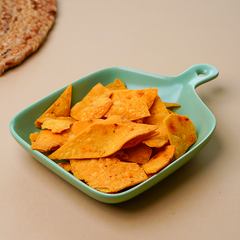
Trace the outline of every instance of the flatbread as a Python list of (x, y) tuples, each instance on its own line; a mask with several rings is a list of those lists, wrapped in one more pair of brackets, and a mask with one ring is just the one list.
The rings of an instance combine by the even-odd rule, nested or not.
[(10, 0), (6, 1), (0, 1), (0, 42), (1, 40), (0, 49), (0, 76), (8, 69), (15, 66), (20, 64), (27, 57), (38, 49), (43, 43), (54, 23), (57, 10), (57, 0), (47, 0), (29, 1), (25, 0), (21, 1), (17, 0)]

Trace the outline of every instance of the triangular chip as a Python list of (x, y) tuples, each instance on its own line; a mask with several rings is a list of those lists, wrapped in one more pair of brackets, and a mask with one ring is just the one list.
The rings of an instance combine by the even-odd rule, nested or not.
[(77, 121), (73, 124), (72, 129), (72, 133), (75, 135), (79, 134), (81, 132), (91, 125), (97, 122), (101, 122), (100, 123), (105, 120), (101, 119), (92, 119), (90, 120)]
[(169, 164), (174, 155), (175, 150), (175, 146), (169, 145), (168, 146), (162, 147), (160, 151), (154, 156), (146, 163), (142, 165), (142, 167), (147, 174), (151, 174), (156, 173)]
[(106, 119), (95, 119), (79, 121), (76, 121), (73, 125), (71, 129), (72, 133), (75, 135), (79, 134), (81, 132), (91, 125), (95, 123), (106, 123), (123, 124), (128, 124), (133, 123), (130, 120), (125, 117), (113, 116), (110, 117)]
[(73, 106), (70, 113), (71, 117), (72, 117), (77, 120), (88, 120), (96, 118), (100, 118), (108, 111), (112, 104), (112, 102), (110, 98), (109, 98), (112, 92), (106, 88), (100, 83), (99, 83), (94, 86), (84, 98)]
[(188, 116), (181, 115), (174, 113), (175, 114), (170, 114), (165, 120), (164, 118), (164, 123), (166, 127), (169, 139), (171, 145), (175, 145), (176, 146), (175, 157), (177, 159), (183, 155), (191, 145), (197, 141), (197, 136), (196, 131), (194, 125)]
[(149, 124), (157, 125), (158, 127), (157, 131), (160, 133), (156, 136), (152, 138), (145, 140), (143, 143), (150, 147), (155, 147), (159, 148), (163, 146), (167, 143), (168, 143), (168, 137), (166, 129), (164, 124), (163, 121), (168, 115), (169, 117), (169, 113), (164, 104), (159, 96), (157, 96), (151, 108), (150, 107), (150, 112), (151, 116), (144, 119), (144, 123)]
[(36, 127), (40, 128), (42, 124), (43, 119), (48, 118), (65, 117), (69, 117), (71, 104), (72, 96), (72, 84), (70, 84), (66, 89), (54, 103), (37, 119), (35, 123)]
[(125, 85), (121, 80), (117, 78), (114, 82), (107, 85), (106, 88), (112, 91), (127, 89)]
[(81, 121), (85, 120), (98, 119), (102, 117), (109, 109), (112, 105), (113, 101), (109, 98), (101, 95), (102, 96), (95, 97), (91, 99), (91, 103), (90, 103), (86, 106), (83, 108), (78, 108), (76, 111), (76, 105), (75, 107), (71, 112), (71, 116), (78, 120), (82, 120)]
[(130, 120), (125, 116), (118, 116), (114, 115), (112, 116), (111, 116), (105, 119), (104, 121), (107, 123), (123, 124), (130, 124), (133, 122)]
[[(122, 147), (122, 149), (132, 148), (133, 147), (137, 145), (145, 140), (153, 137), (157, 135), (158, 135), (158, 133), (156, 129), (155, 131), (154, 131), (147, 133), (142, 134), (126, 142)], [(157, 126), (154, 125), (156, 128), (157, 130)], [(140, 125), (144, 125), (146, 124), (142, 124)]]
[[(72, 135), (70, 130), (67, 130), (59, 134), (53, 133), (49, 130), (41, 130), (39, 134), (35, 141), (32, 143), (31, 148), (31, 149), (41, 151), (39, 152), (44, 152), (53, 151), (62, 146), (66, 143), (71, 139)], [(31, 136), (30, 134), (30, 138), (31, 140)]]
[(119, 100), (114, 101), (113, 105), (111, 107), (108, 112), (104, 115), (104, 117), (117, 116), (124, 116), (130, 120), (135, 120), (150, 116), (150, 115), (147, 104), (142, 100), (139, 98), (135, 96), (128, 100), (127, 99)]
[(34, 132), (36, 133), (31, 133), (29, 136), (31, 143), (32, 144), (36, 141), (39, 135), (39, 132)]
[(58, 163), (59, 167), (60, 166), (65, 170), (69, 172), (71, 171), (71, 166), (70, 162), (64, 162), (62, 163)]
[(181, 105), (177, 103), (174, 103), (164, 102), (165, 107), (168, 108), (180, 107)]
[(98, 160), (70, 160), (71, 166), (71, 170), (76, 178), (83, 180), (91, 187), (99, 191), (106, 193), (111, 193), (118, 192), (128, 187), (130, 187), (140, 183), (148, 179), (146, 173), (140, 168), (138, 164), (134, 163), (130, 163), (122, 162), (118, 159), (114, 158), (101, 158)]
[(142, 135), (147, 134), (154, 132), (157, 127), (153, 125), (139, 124), (133, 124), (135, 123), (127, 124), (112, 124), (104, 123), (106, 124), (98, 123), (94, 123), (87, 128), (76, 136), (63, 146), (54, 152), (48, 157), (51, 159), (73, 159), (96, 158), (105, 157), (110, 155), (121, 149), (124, 144), (132, 139)]
[(152, 153), (152, 149), (144, 144), (142, 142), (134, 147), (126, 149), (124, 151), (128, 156), (128, 157), (127, 161), (134, 162), (139, 164), (143, 164), (147, 162), (150, 158)]
[(123, 151), (125, 150), (120, 149), (122, 150), (120, 150), (109, 156), (109, 158), (117, 158), (121, 160), (128, 160), (129, 158), (129, 156)]
[(113, 91), (111, 98), (114, 101), (122, 100), (124, 99), (128, 100), (134, 97), (135, 96), (139, 98), (144, 101), (147, 105), (148, 109), (152, 106), (153, 103), (155, 98), (157, 95), (158, 89), (156, 88), (147, 88), (149, 89), (131, 90), (123, 90)]
[(52, 131), (54, 133), (60, 133), (65, 130), (69, 129), (71, 126), (76, 120), (70, 117), (58, 117), (54, 119), (49, 118), (43, 121), (41, 128), (44, 129), (48, 129)]

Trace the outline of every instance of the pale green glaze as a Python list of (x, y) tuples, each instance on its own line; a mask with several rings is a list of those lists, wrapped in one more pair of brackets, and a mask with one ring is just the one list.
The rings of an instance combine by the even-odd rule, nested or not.
[[(173, 102), (181, 104), (181, 108), (175, 110), (177, 113), (189, 116), (196, 128), (198, 139), (196, 143), (190, 148), (186, 154), (157, 174), (143, 183), (124, 192), (115, 194), (107, 194), (96, 191), (77, 179), (72, 175), (64, 170), (55, 163), (49, 159), (43, 154), (30, 148), (29, 134), (40, 130), (35, 128), (34, 122), (60, 95), (65, 89), (65, 87), (55, 92), (25, 109), (15, 116), (10, 123), (10, 132), (15, 139), (27, 152), (44, 165), (74, 186), (86, 194), (97, 200), (107, 203), (119, 203), (131, 199), (156, 184), (183, 165), (202, 149), (206, 145), (215, 129), (216, 123), (215, 117), (200, 99), (195, 91), (196, 87), (217, 77), (219, 72), (215, 67), (204, 64), (199, 64), (193, 66), (178, 76), (168, 77), (158, 75), (120, 67), (114, 67), (103, 69), (88, 75), (72, 83), (73, 85), (73, 90), (72, 105), (82, 99), (85, 95), (93, 86), (99, 82), (106, 85), (112, 82), (117, 78), (121, 79), (129, 89), (140, 89), (152, 87), (159, 89), (158, 93), (162, 100), (166, 102)], [(203, 73), (206, 76), (198, 76)]]

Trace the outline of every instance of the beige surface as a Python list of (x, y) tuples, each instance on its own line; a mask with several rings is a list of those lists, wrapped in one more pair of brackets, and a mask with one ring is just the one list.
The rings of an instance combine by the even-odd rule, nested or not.
[[(239, 105), (240, 98), (239, 89), (240, 27), (240, 4), (239, 0), (167, 1), (142, 1), (133, 0), (111, 1), (98, 1), (58, 0), (58, 11), (56, 23), (44, 45), (20, 66), (5, 73), (0, 79), (0, 104), (1, 108), (0, 145), (2, 163), (0, 170), (0, 238), (4, 240), (24, 239), (135, 239), (240, 239), (240, 208)], [(114, 205), (104, 204), (90, 198), (67, 183), (35, 160), (16, 143), (9, 132), (9, 121), (21, 110), (58, 89), (94, 71), (111, 66), (122, 66), (158, 74), (170, 76), (177, 75), (196, 63), (206, 63), (214, 66), (221, 72), (217, 79), (199, 87), (196, 91), (217, 118), (217, 128), (209, 144), (195, 157), (172, 175), (141, 195), (125, 203)]]

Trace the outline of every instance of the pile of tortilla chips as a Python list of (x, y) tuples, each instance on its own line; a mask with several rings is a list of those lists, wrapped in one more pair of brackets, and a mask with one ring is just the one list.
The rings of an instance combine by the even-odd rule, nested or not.
[(153, 176), (172, 162), (182, 156), (192, 144), (196, 142), (197, 138), (195, 128), (189, 117), (177, 114), (168, 109), (172, 107), (180, 107), (180, 105), (173, 103), (164, 103), (158, 95), (158, 89), (154, 88), (135, 90), (129, 90), (120, 79), (116, 79), (114, 82), (106, 86), (99, 83), (92, 88), (83, 99), (71, 107), (72, 93), (72, 85), (70, 84), (57, 100), (37, 119), (35, 123), (36, 127), (41, 129), (40, 132), (30, 133), (31, 148), (43, 152), (50, 152), (48, 157), (53, 160), (64, 160), (57, 164), (93, 188), (105, 193), (116, 193), (140, 183)]

